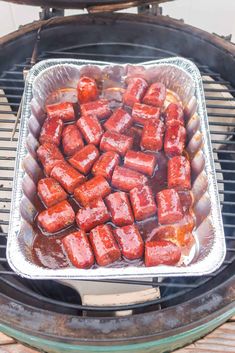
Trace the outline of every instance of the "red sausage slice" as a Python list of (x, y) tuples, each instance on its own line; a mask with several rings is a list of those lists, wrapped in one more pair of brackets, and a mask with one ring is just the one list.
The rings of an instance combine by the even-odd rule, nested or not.
[(98, 99), (99, 92), (95, 81), (93, 78), (85, 77), (85, 76), (81, 78), (80, 79), (77, 86), (77, 90), (78, 100), (80, 104), (82, 104), (90, 101), (94, 101)]
[(90, 171), (94, 163), (98, 158), (99, 156), (99, 151), (94, 145), (90, 144), (84, 147), (79, 151), (72, 156), (69, 160), (69, 163), (75, 168), (84, 174), (88, 174)]
[(65, 200), (39, 213), (38, 218), (38, 223), (42, 229), (49, 233), (54, 233), (59, 231), (69, 226), (74, 222), (75, 218), (75, 214), (71, 205)]
[(77, 125), (85, 139), (87, 143), (98, 145), (100, 142), (103, 132), (103, 130), (98, 120), (95, 116), (89, 115), (81, 117), (77, 122)]
[(175, 188), (178, 190), (187, 190), (191, 189), (191, 173), (190, 162), (183, 156), (176, 156), (174, 157), (168, 161), (168, 187), (171, 188)]
[(144, 186), (140, 186), (136, 187), (130, 191), (130, 197), (131, 203), (134, 213), (135, 219), (136, 221), (140, 221), (150, 217), (156, 214), (157, 210), (157, 209), (152, 192), (149, 186), (145, 185)]
[(75, 232), (71, 233), (63, 238), (62, 241), (63, 246), (66, 253), (70, 261), (75, 267), (83, 269), (90, 268), (94, 263), (95, 259), (87, 236), (83, 231), (80, 230)]
[(94, 164), (92, 168), (92, 174), (96, 176), (99, 175), (103, 176), (104, 177), (109, 180), (111, 179), (115, 166), (117, 166), (119, 164), (120, 160), (119, 155), (116, 153), (112, 151), (110, 151), (102, 154), (99, 158)]
[(74, 190), (74, 196), (77, 201), (82, 205), (85, 206), (89, 204), (95, 199), (99, 198), (103, 198), (108, 195), (111, 191), (111, 189), (108, 183), (104, 177), (100, 176), (96, 176), (94, 177), (78, 187)]
[(129, 191), (135, 187), (140, 186), (141, 186), (147, 183), (148, 181), (147, 177), (140, 173), (124, 167), (117, 166), (114, 170), (111, 183), (112, 183), (112, 186), (118, 189), (129, 192)]
[(167, 265), (175, 265), (180, 260), (181, 254), (181, 249), (175, 244), (169, 241), (163, 240), (159, 241), (151, 241), (146, 243), (145, 248), (145, 266), (150, 267), (150, 266)]
[(166, 109), (165, 112), (165, 123), (167, 127), (173, 124), (177, 123), (180, 125), (184, 126), (184, 115), (182, 107), (180, 104), (172, 103), (170, 103)]
[(134, 221), (134, 219), (129, 200), (127, 194), (123, 192), (118, 192), (111, 194), (105, 198), (105, 201), (111, 214), (112, 220), (113, 223), (118, 226), (131, 225)]
[(75, 124), (71, 124), (73, 125), (68, 125), (64, 127), (62, 135), (62, 139), (63, 149), (66, 156), (70, 156), (72, 155), (81, 149), (84, 145), (84, 143), (80, 132)]
[(63, 156), (56, 145), (49, 143), (44, 143), (43, 145), (39, 146), (39, 148), (37, 150), (37, 156), (44, 168), (45, 173), (46, 175), (50, 175), (51, 171), (54, 167), (57, 164), (64, 160)]
[(101, 139), (100, 145), (100, 149), (103, 151), (113, 151), (118, 153), (122, 156), (124, 156), (127, 151), (132, 148), (133, 142), (133, 138), (125, 135), (114, 132), (106, 131), (103, 135)]
[(128, 106), (133, 107), (134, 104), (137, 103), (141, 102), (142, 99), (146, 91), (148, 86), (146, 81), (142, 78), (139, 77), (135, 78), (131, 78), (128, 85), (126, 90), (124, 94), (123, 95), (123, 100), (124, 104)]
[(143, 99), (143, 103), (149, 105), (155, 106), (158, 107), (162, 107), (165, 99), (166, 97), (166, 89), (165, 85), (160, 82), (155, 82), (157, 83), (153, 83), (148, 89)]
[(86, 178), (67, 163), (65, 162), (60, 162), (53, 168), (51, 172), (51, 176), (57, 180), (63, 187), (68, 193), (73, 194), (75, 188), (79, 185), (85, 182)]
[(131, 116), (124, 110), (122, 108), (118, 108), (104, 124), (105, 129), (111, 131), (116, 131), (114, 132), (122, 133), (132, 125), (133, 120)]
[(138, 151), (127, 151), (127, 152), (124, 159), (124, 166), (138, 171), (148, 175), (152, 177), (156, 164), (156, 158), (154, 155)]
[(105, 119), (110, 116), (112, 112), (109, 106), (109, 103), (107, 99), (101, 99), (99, 100), (90, 102), (82, 104), (81, 104), (80, 108), (82, 117), (84, 115), (91, 115), (95, 116), (100, 120)]
[(183, 212), (178, 193), (173, 189), (166, 189), (157, 193), (158, 216), (158, 220), (160, 224), (170, 224), (179, 221), (183, 218)]
[(160, 120), (156, 120), (150, 119), (144, 124), (143, 131), (141, 141), (141, 147), (146, 150), (154, 151), (158, 151), (162, 149), (163, 144), (164, 126), (163, 122)]
[(182, 154), (183, 151), (185, 147), (186, 137), (186, 129), (182, 126), (177, 123), (176, 123), (167, 127), (165, 135), (164, 148), (165, 153), (170, 157)]
[(76, 221), (79, 227), (86, 232), (90, 231), (92, 229), (98, 225), (106, 223), (110, 218), (110, 215), (104, 202), (102, 199), (96, 199), (91, 202), (89, 206), (86, 206), (86, 207), (79, 210), (76, 216)]
[(75, 120), (75, 114), (73, 106), (73, 104), (69, 102), (61, 102), (63, 103), (59, 103), (48, 105), (46, 107), (47, 117), (50, 118), (58, 118), (65, 122)]
[(154, 119), (158, 120), (160, 117), (160, 108), (151, 106), (145, 104), (135, 103), (133, 107), (132, 114), (133, 120), (137, 123), (144, 125), (147, 120), (150, 119)]
[(142, 257), (144, 253), (144, 243), (142, 238), (139, 232), (137, 227), (134, 225), (129, 225), (119, 228), (114, 229), (114, 234), (117, 241), (121, 250), (123, 256), (128, 259), (130, 260), (134, 260)]
[(116, 261), (120, 258), (121, 254), (115, 239), (112, 232), (111, 226), (107, 225), (99, 225), (90, 232), (90, 234), (89, 238), (92, 245), (96, 260), (99, 266), (106, 266)]
[(55, 118), (51, 119), (47, 118), (44, 122), (42, 127), (41, 130), (39, 140), (41, 144), (47, 142), (55, 144), (57, 146), (59, 146), (61, 138), (63, 127), (63, 121), (59, 118)]
[(45, 179), (41, 179), (38, 183), (38, 193), (40, 198), (46, 207), (50, 207), (66, 199), (67, 198), (67, 194), (56, 180), (52, 178), (43, 178)]

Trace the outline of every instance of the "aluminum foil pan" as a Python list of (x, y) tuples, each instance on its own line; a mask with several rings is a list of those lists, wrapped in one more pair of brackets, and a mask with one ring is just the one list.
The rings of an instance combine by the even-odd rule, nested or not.
[(139, 267), (131, 265), (123, 268), (102, 267), (86, 270), (74, 268), (49, 269), (36, 265), (33, 261), (30, 250), (35, 236), (34, 226), (34, 219), (36, 212), (36, 206), (34, 202), (37, 181), (40, 177), (42, 172), (36, 160), (36, 150), (38, 146), (38, 138), (41, 126), (45, 118), (44, 109), (46, 99), (54, 90), (65, 87), (75, 87), (81, 72), (92, 69), (93, 73), (99, 73), (105, 70), (115, 70), (115, 64), (66, 59), (48, 60), (36, 64), (31, 70), (27, 78), (24, 94), (20, 129), (14, 178), (9, 231), (7, 249), (7, 259), (13, 270), (22, 276), (35, 279), (79, 279), (151, 277), (162, 276), (185, 276), (204, 275), (215, 271), (223, 262), (226, 250), (220, 206), (208, 122), (201, 76), (196, 66), (191, 62), (185, 59), (177, 57), (168, 59), (143, 63), (137, 66), (127, 65), (117, 65), (129, 74), (142, 75), (150, 82), (155, 80), (162, 81), (169, 90), (173, 90), (181, 99), (188, 117), (188, 121), (186, 126), (188, 138), (187, 150), (191, 160), (192, 178), (192, 191), (194, 198), (194, 203), (193, 207), (196, 218), (196, 228), (194, 234), (196, 241), (189, 255), (184, 258), (180, 266), (173, 266)]

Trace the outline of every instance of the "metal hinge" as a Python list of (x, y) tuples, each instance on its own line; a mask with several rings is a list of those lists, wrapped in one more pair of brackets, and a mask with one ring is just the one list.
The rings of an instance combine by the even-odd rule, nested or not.
[(59, 17), (64, 16), (64, 9), (58, 9), (46, 7), (43, 7), (41, 12), (39, 14), (40, 20), (47, 20), (51, 18), (61, 16)]

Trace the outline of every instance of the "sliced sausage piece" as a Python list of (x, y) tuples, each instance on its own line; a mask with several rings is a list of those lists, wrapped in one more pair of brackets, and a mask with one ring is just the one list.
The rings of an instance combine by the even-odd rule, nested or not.
[(135, 103), (132, 110), (132, 115), (134, 122), (144, 125), (146, 121), (150, 119), (154, 119), (158, 120), (160, 117), (160, 108), (151, 106), (145, 104)]
[(48, 233), (55, 233), (73, 224), (73, 223), (75, 219), (75, 214), (72, 207), (71, 206), (68, 202), (68, 201), (65, 200), (39, 213), (37, 220), (39, 225), (42, 229)]
[(131, 169), (136, 170), (143, 173), (148, 175), (151, 176), (153, 175), (156, 164), (156, 158), (154, 155), (138, 151), (134, 151), (130, 150), (132, 151), (127, 151), (127, 152), (124, 158), (124, 166)]
[(106, 131), (103, 135), (101, 139), (100, 145), (100, 149), (103, 151), (113, 151), (118, 153), (122, 156), (124, 156), (127, 151), (132, 148), (133, 142), (133, 138), (122, 134), (116, 133), (117, 132)]
[(95, 259), (93, 254), (92, 249), (87, 236), (84, 231), (80, 230), (69, 234), (62, 239), (62, 243), (65, 251), (71, 263), (76, 267), (82, 269), (90, 268), (94, 263)]
[(96, 82), (93, 78), (83, 76), (78, 82), (77, 89), (77, 94), (79, 103), (82, 104), (90, 101), (94, 101), (98, 99), (99, 92), (97, 87)]
[(89, 115), (85, 115), (87, 116), (83, 116), (77, 121), (77, 125), (79, 129), (84, 137), (87, 143), (93, 144), (95, 145), (99, 145), (103, 132), (103, 130), (98, 120), (95, 116)]
[(133, 120), (131, 116), (123, 109), (121, 108), (117, 108), (119, 109), (116, 109), (109, 119), (104, 123), (104, 127), (106, 130), (113, 131), (120, 133), (122, 133), (132, 125)]
[(178, 193), (173, 189), (166, 189), (157, 193), (158, 216), (158, 220), (160, 224), (169, 224), (174, 223), (181, 220), (183, 217), (183, 212)]
[(170, 241), (162, 240), (160, 241), (151, 241), (146, 243), (145, 246), (145, 266), (150, 267), (150, 266), (167, 265), (175, 265), (180, 260), (181, 254), (181, 249), (175, 244)]
[(191, 172), (190, 163), (188, 159), (186, 157), (182, 156), (175, 156), (168, 161), (168, 187), (170, 188), (174, 188), (178, 190), (187, 190), (191, 189)]
[(110, 116), (112, 112), (109, 106), (109, 101), (106, 99), (101, 99), (99, 100), (90, 102), (82, 104), (81, 104), (80, 108), (82, 117), (84, 115), (91, 115), (96, 116), (96, 118), (100, 120), (108, 118)]
[(164, 143), (164, 150), (166, 154), (170, 157), (178, 155), (181, 155), (185, 147), (186, 137), (186, 129), (182, 126), (177, 123), (173, 124), (172, 124), (166, 128), (165, 138)]
[(149, 105), (151, 105), (157, 107), (162, 107), (165, 99), (166, 97), (166, 89), (165, 85), (160, 82), (155, 82), (157, 83), (153, 83), (148, 89), (143, 99), (143, 103)]
[(51, 172), (51, 176), (57, 180), (63, 187), (68, 193), (73, 194), (75, 188), (79, 185), (85, 182), (86, 178), (66, 162), (60, 162), (53, 168)]
[(151, 190), (149, 186), (145, 185), (141, 186), (136, 187), (130, 191), (130, 197), (132, 208), (134, 212), (135, 219), (136, 221), (140, 221), (150, 217), (156, 214), (157, 210), (156, 204)]
[(181, 105), (176, 103), (170, 103), (166, 109), (165, 112), (165, 123), (167, 127), (173, 124), (177, 123), (180, 125), (184, 126), (184, 116), (183, 109)]
[(111, 191), (111, 189), (108, 183), (104, 177), (100, 176), (96, 176), (94, 177), (78, 187), (74, 190), (74, 196), (77, 201), (83, 206), (89, 205), (93, 200), (99, 198), (103, 198), (108, 195)]
[(105, 223), (110, 219), (110, 215), (106, 206), (104, 202), (101, 198), (91, 201), (90, 205), (80, 209), (77, 214), (76, 216), (76, 220), (77, 224), (80, 228), (86, 232), (90, 231), (92, 229), (98, 225), (104, 224)]
[(133, 224), (134, 220), (134, 219), (130, 203), (127, 194), (123, 192), (116, 192), (111, 194), (105, 198), (105, 201), (110, 212), (111, 213), (112, 221), (116, 226), (121, 226)]
[(123, 95), (123, 103), (128, 106), (133, 107), (134, 104), (137, 103), (141, 102), (143, 98), (148, 86), (146, 81), (142, 78), (138, 77), (136, 78), (132, 78), (130, 79), (126, 90)]
[(100, 175), (104, 177), (109, 180), (111, 179), (114, 169), (119, 163), (120, 162), (120, 158), (118, 154), (116, 152), (110, 151), (102, 154), (99, 158), (94, 164), (92, 168), (92, 174), (96, 176), (99, 175)]
[(42, 127), (41, 130), (39, 140), (41, 144), (44, 144), (46, 142), (52, 143), (56, 145), (57, 146), (59, 146), (61, 139), (62, 132), (63, 128), (63, 121), (59, 118), (51, 118), (53, 119), (47, 118), (44, 122)]
[(140, 173), (130, 169), (123, 167), (117, 166), (114, 170), (111, 183), (113, 187), (114, 187), (123, 191), (129, 192), (132, 189), (137, 186), (145, 185), (148, 181), (147, 177)]
[(154, 119), (150, 119), (144, 124), (143, 131), (141, 141), (141, 147), (146, 150), (154, 151), (158, 151), (162, 149), (163, 145), (164, 125), (162, 121), (160, 120)]
[(43, 178), (45, 179), (41, 179), (38, 183), (38, 193), (40, 198), (44, 204), (47, 208), (52, 206), (66, 199), (67, 198), (67, 194), (61, 186), (55, 179), (51, 178)]
[(142, 127), (136, 126), (132, 126), (132, 127), (128, 129), (125, 131), (125, 135), (129, 136), (133, 138), (133, 147), (131, 147), (135, 150), (139, 150), (140, 148), (140, 144), (142, 133)]
[(62, 120), (64, 122), (72, 121), (75, 120), (75, 114), (73, 104), (70, 102), (61, 102), (63, 103), (59, 103), (48, 105), (46, 107), (47, 117), (50, 118), (58, 118)]
[(79, 130), (75, 124), (71, 124), (73, 125), (68, 125), (64, 127), (62, 135), (62, 143), (64, 152), (66, 156), (70, 156), (77, 152), (78, 151), (84, 146), (84, 142), (83, 141), (82, 136)]
[(134, 225), (126, 225), (126, 226), (119, 228), (114, 229), (114, 234), (117, 241), (121, 250), (122, 255), (126, 258), (130, 260), (133, 260), (138, 259), (142, 257), (144, 253), (144, 243), (142, 238), (139, 232), (137, 227)]
[(47, 143), (47, 142), (37, 148), (37, 156), (39, 160), (42, 164), (46, 175), (50, 175), (51, 171), (55, 165), (59, 163), (64, 160), (64, 158), (57, 146), (51, 143)]
[(89, 237), (95, 256), (97, 262), (99, 266), (106, 266), (116, 261), (120, 258), (121, 254), (113, 234), (112, 229), (110, 225), (99, 225), (91, 231)]
[(99, 152), (97, 148), (92, 144), (89, 144), (84, 147), (79, 151), (74, 154), (69, 160), (69, 163), (75, 168), (84, 174), (88, 174), (90, 171), (93, 165), (98, 158), (99, 156)]

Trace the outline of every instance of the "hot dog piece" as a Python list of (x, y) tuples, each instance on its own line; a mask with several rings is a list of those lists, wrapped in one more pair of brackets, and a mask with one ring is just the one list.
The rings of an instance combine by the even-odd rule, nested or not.
[(91, 231), (89, 237), (95, 256), (97, 262), (99, 266), (106, 266), (116, 261), (120, 258), (121, 254), (113, 234), (112, 231), (111, 226), (107, 225), (99, 225)]
[(82, 117), (77, 121), (77, 125), (85, 139), (87, 143), (98, 145), (100, 142), (103, 132), (103, 130), (98, 120), (95, 116), (89, 115), (87, 115)]
[(128, 129), (125, 131), (125, 135), (129, 136), (133, 138), (133, 144), (132, 148), (135, 150), (139, 150), (140, 148), (140, 144), (142, 133), (142, 127), (136, 126), (132, 126), (132, 127)]
[(92, 201), (97, 198), (103, 198), (108, 195), (111, 191), (111, 189), (108, 183), (104, 177), (100, 176), (96, 176), (94, 177), (78, 187), (74, 190), (74, 194), (75, 198), (80, 204), (84, 206), (88, 205)]
[(77, 94), (79, 103), (82, 104), (90, 101), (94, 101), (98, 99), (99, 92), (95, 81), (93, 78), (87, 77), (83, 76), (85, 77), (80, 78), (80, 79), (77, 86)]
[(176, 123), (167, 127), (165, 135), (164, 148), (165, 153), (170, 157), (182, 154), (183, 151), (185, 146), (186, 138), (186, 132), (185, 128), (177, 123)]
[(156, 158), (154, 155), (138, 151), (127, 151), (127, 152), (124, 159), (124, 166), (138, 171), (148, 175), (152, 177), (156, 164)]
[(121, 250), (122, 255), (126, 258), (130, 260), (134, 260), (142, 257), (144, 253), (144, 243), (142, 238), (139, 232), (137, 227), (134, 225), (129, 225), (119, 228), (114, 229), (114, 234), (117, 241)]
[(118, 192), (111, 194), (105, 198), (105, 201), (111, 214), (112, 220), (113, 223), (118, 226), (131, 225), (134, 221), (134, 219), (129, 200), (127, 194), (123, 192)]
[(91, 246), (88, 239), (87, 235), (81, 230), (71, 233), (63, 238), (62, 241), (63, 246), (66, 253), (70, 261), (75, 267), (83, 269), (89, 268), (93, 265), (95, 260), (94, 257)]
[(45, 205), (46, 207), (50, 207), (66, 199), (67, 198), (67, 194), (56, 180), (52, 178), (43, 178), (45, 179), (41, 179), (38, 183), (38, 193), (40, 198)]
[(123, 103), (127, 105), (128, 106), (133, 107), (134, 104), (137, 103), (141, 102), (142, 98), (143, 98), (148, 86), (146, 81), (142, 78), (138, 77), (136, 78), (132, 78), (130, 79), (126, 90), (124, 94), (123, 95)]
[(109, 103), (107, 99), (101, 99), (99, 100), (90, 102), (82, 104), (81, 104), (80, 108), (82, 117), (84, 115), (91, 115), (95, 116), (100, 120), (105, 119), (110, 116), (112, 112), (109, 106)]
[(182, 219), (183, 217), (183, 212), (178, 193), (173, 189), (166, 189), (157, 193), (158, 216), (158, 220), (160, 224), (169, 224), (174, 223)]
[(59, 118), (51, 118), (53, 119), (47, 118), (44, 122), (42, 127), (41, 130), (39, 140), (41, 144), (44, 144), (46, 142), (52, 143), (56, 145), (57, 146), (59, 146), (61, 138), (63, 127), (63, 121)]
[(71, 124), (73, 125), (67, 125), (63, 130), (62, 136), (62, 140), (63, 148), (65, 155), (70, 156), (72, 155), (81, 149), (84, 145), (84, 143), (80, 132), (75, 124)]
[(60, 162), (53, 168), (51, 172), (51, 176), (59, 182), (68, 193), (73, 194), (75, 188), (79, 185), (85, 182), (86, 178), (71, 166), (66, 162)]
[(99, 156), (99, 151), (94, 145), (90, 144), (84, 147), (79, 151), (72, 156), (69, 160), (69, 163), (75, 168), (84, 174), (88, 174), (90, 171), (94, 163), (98, 158)]
[(51, 171), (55, 165), (59, 163), (64, 160), (63, 156), (56, 145), (49, 143), (44, 143), (43, 145), (39, 146), (39, 148), (37, 150), (37, 156), (44, 168), (44, 170), (46, 175), (50, 175)]
[(165, 85), (160, 82), (155, 82), (157, 83), (153, 83), (148, 89), (143, 99), (143, 103), (149, 105), (151, 105), (157, 107), (162, 107), (165, 99), (166, 97), (166, 89)]
[(65, 122), (75, 120), (75, 114), (73, 106), (73, 104), (69, 102), (61, 102), (63, 103), (59, 103), (48, 105), (46, 107), (47, 117), (50, 118), (58, 118)]
[(147, 183), (148, 180), (147, 177), (140, 173), (130, 169), (123, 167), (121, 167), (117, 166), (114, 170), (111, 183), (112, 183), (112, 186), (118, 189), (128, 192), (132, 189), (138, 186), (141, 186)]
[(132, 114), (133, 120), (137, 123), (144, 125), (147, 120), (150, 119), (154, 119), (158, 120), (160, 117), (160, 108), (158, 107), (150, 106), (145, 104), (135, 103), (133, 107)]
[(191, 172), (190, 163), (188, 159), (183, 156), (175, 156), (168, 161), (168, 187), (171, 188), (175, 188), (178, 190), (187, 190), (191, 189)]
[(164, 125), (162, 121), (160, 120), (153, 119), (149, 119), (144, 125), (143, 130), (141, 141), (141, 147), (144, 149), (152, 151), (157, 151), (161, 150), (163, 145)]
[(184, 126), (184, 115), (183, 110), (181, 105), (176, 103), (170, 103), (166, 109), (165, 112), (165, 122), (166, 126), (169, 126), (173, 124), (177, 123), (180, 125)]
[(150, 217), (156, 214), (157, 210), (157, 209), (152, 192), (149, 186), (145, 185), (144, 186), (140, 186), (136, 187), (130, 191), (130, 197), (131, 203), (134, 213), (135, 219), (136, 221), (140, 221)]
[(54, 233), (59, 231), (69, 226), (74, 222), (75, 218), (75, 214), (71, 205), (65, 200), (39, 213), (38, 218), (38, 223), (40, 227), (44, 230), (49, 233)]
[(127, 151), (132, 148), (133, 142), (133, 138), (125, 135), (120, 134), (116, 132), (106, 131), (103, 135), (101, 139), (100, 145), (100, 149), (103, 151), (113, 151), (118, 153), (122, 156), (124, 156)]
[(92, 229), (98, 225), (106, 223), (110, 218), (110, 215), (106, 206), (101, 198), (94, 200), (90, 203), (90, 205), (80, 209), (77, 214), (76, 217), (76, 221), (79, 227), (86, 232), (90, 231)]
[(170, 241), (162, 240), (160, 241), (151, 241), (146, 243), (145, 246), (145, 266), (150, 267), (150, 266), (167, 265), (175, 265), (180, 260), (181, 254), (181, 249), (175, 244)]
[(110, 151), (102, 154), (99, 158), (94, 164), (92, 168), (92, 174), (96, 176), (99, 175), (103, 176), (104, 177), (109, 180), (111, 179), (114, 169), (119, 163), (120, 159), (118, 154), (112, 151)]
[(110, 131), (114, 131), (120, 133), (122, 133), (128, 128), (132, 125), (133, 120), (131, 116), (124, 110), (121, 108), (117, 108), (111, 116), (104, 124), (105, 129)]

